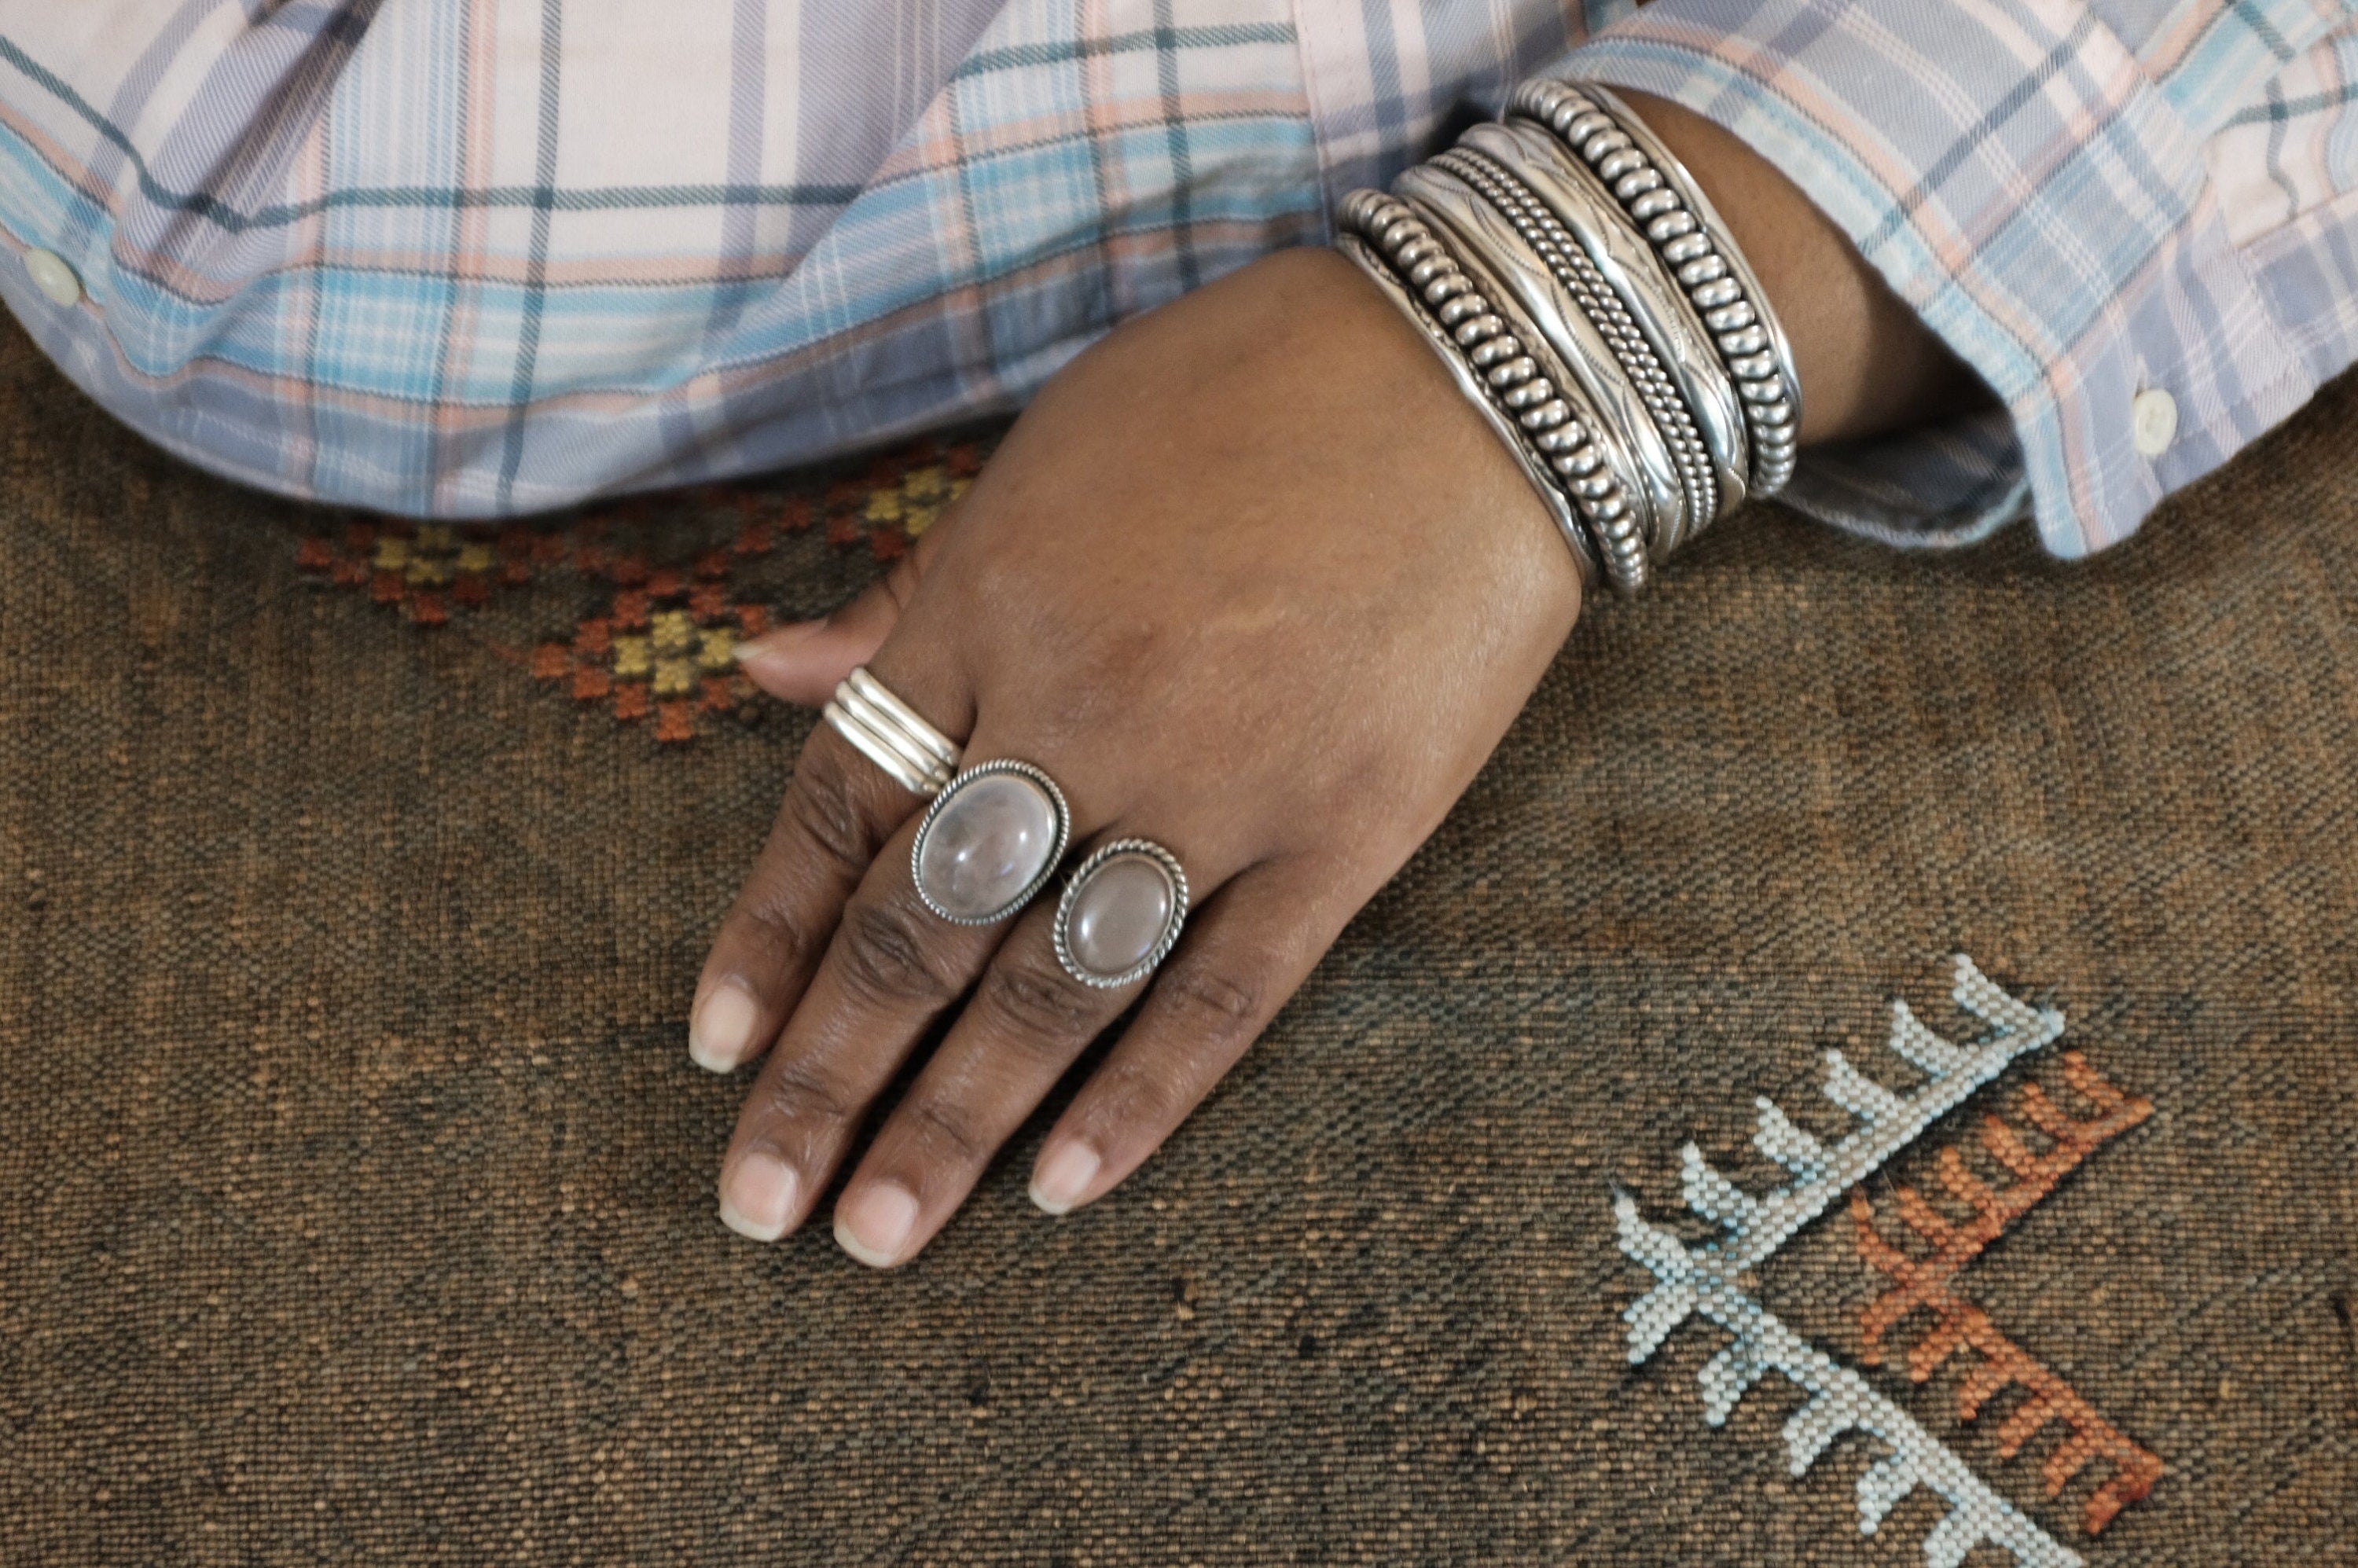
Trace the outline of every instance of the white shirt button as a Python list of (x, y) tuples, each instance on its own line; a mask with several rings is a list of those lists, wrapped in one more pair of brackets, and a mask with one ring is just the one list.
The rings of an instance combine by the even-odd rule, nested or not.
[(71, 308), (82, 298), (81, 286), (73, 269), (62, 257), (49, 250), (34, 249), (25, 253), (24, 265), (32, 280), (47, 297), (60, 308)]
[(2178, 428), (2179, 412), (2175, 399), (2168, 392), (2156, 388), (2144, 391), (2136, 395), (2132, 405), (2132, 433), (2136, 450), (2144, 457), (2155, 459), (2166, 451), (2174, 439)]

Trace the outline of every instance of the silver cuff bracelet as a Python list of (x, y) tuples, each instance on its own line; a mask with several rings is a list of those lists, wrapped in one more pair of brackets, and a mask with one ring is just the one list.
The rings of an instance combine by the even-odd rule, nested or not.
[(1645, 587), (1662, 560), (1747, 499), (1772, 494), (1792, 474), (1800, 395), (1789, 344), (1731, 237), (1685, 169), (1617, 98), (1600, 89), (1541, 81), (1518, 90), (1508, 120), (1471, 128), (1455, 148), (1401, 175), (1390, 196), (1362, 189), (1344, 201), (1338, 242), (1423, 333), (1522, 465), (1573, 546), (1585, 574), (1628, 592)]

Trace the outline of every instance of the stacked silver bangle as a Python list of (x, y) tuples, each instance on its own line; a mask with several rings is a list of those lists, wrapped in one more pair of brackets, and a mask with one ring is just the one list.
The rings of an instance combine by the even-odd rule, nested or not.
[(1420, 328), (1522, 464), (1590, 579), (1629, 591), (1644, 587), (1669, 555), (1745, 500), (1779, 490), (1793, 472), (1800, 395), (1790, 346), (1731, 236), (1684, 168), (1617, 98), (1600, 88), (1535, 81), (1517, 91), (1507, 120), (1469, 130), (1457, 147), (1401, 175), (1391, 194), (1357, 190), (1342, 205), (1338, 243)]

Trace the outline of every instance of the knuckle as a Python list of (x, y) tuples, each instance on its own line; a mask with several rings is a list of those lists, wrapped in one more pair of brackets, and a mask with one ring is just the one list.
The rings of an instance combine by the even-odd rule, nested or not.
[(1101, 1023), (1105, 1008), (1099, 993), (1067, 976), (1059, 966), (1025, 959), (1003, 958), (988, 971), (978, 998), (1001, 1022), (1022, 1036), (1044, 1038), (1061, 1043), (1094, 1034)]
[(962, 1164), (979, 1164), (987, 1160), (990, 1151), (968, 1113), (953, 1103), (932, 1098), (914, 1099), (905, 1107), (908, 1134), (924, 1149), (950, 1155)]
[(839, 1087), (820, 1075), (808, 1061), (790, 1061), (763, 1080), (763, 1110), (771, 1119), (783, 1122), (839, 1122), (849, 1119), (856, 1108)]
[(920, 1003), (935, 1007), (947, 1003), (959, 989), (944, 972), (942, 963), (928, 946), (929, 922), (919, 916), (906, 901), (894, 899), (856, 902), (846, 910), (840, 935), (841, 979), (856, 1000), (871, 1007)]
[(905, 613), (915, 595), (925, 568), (921, 557), (927, 552), (918, 549), (904, 553), (882, 579), (882, 590), (892, 602), (896, 615)]
[(1168, 1128), (1178, 1121), (1190, 1099), (1168, 1070), (1153, 1070), (1137, 1064), (1109, 1063), (1091, 1086), (1089, 1121), (1100, 1129), (1129, 1128)]
[(806, 960), (815, 948), (815, 941), (806, 923), (788, 898), (773, 894), (749, 902), (742, 909), (741, 929), (770, 972), (792, 968)]
[(851, 875), (864, 871), (876, 851), (875, 837), (857, 798), (854, 784), (844, 762), (828, 749), (816, 745), (806, 748), (797, 764), (793, 783), (785, 796), (785, 811), (791, 828), (806, 847), (817, 851), (838, 870)]
[(1228, 1043), (1250, 1034), (1261, 1011), (1262, 994), (1259, 981), (1249, 974), (1201, 965), (1182, 965), (1166, 976), (1162, 988), (1163, 1006), (1179, 1023), (1219, 1042)]

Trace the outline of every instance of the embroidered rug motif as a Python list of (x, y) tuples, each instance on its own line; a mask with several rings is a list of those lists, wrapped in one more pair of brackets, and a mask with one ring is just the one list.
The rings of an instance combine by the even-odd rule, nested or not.
[(683, 495), (622, 499), (561, 518), (489, 524), (425, 524), (354, 515), (301, 535), (297, 563), (319, 581), (362, 593), (423, 632), (465, 623), (485, 651), (585, 708), (606, 711), (619, 725), (649, 727), (659, 743), (685, 744), (719, 721), (758, 722), (765, 705), (732, 657), (737, 643), (765, 632), (778, 618), (761, 569), (786, 535), (819, 529), (832, 545), (894, 560), (967, 491), (992, 443), (982, 439), (917, 443), (878, 459), (859, 472), (800, 476), (773, 484), (715, 485)]
[[(1617, 1193), (1614, 1207), (1621, 1251), (1651, 1271), (1657, 1282), (1624, 1312), (1630, 1363), (1644, 1364), (1689, 1318), (1704, 1318), (1733, 1336), (1700, 1372), (1705, 1422), (1723, 1426), (1743, 1396), (1772, 1370), (1802, 1390), (1805, 1400), (1783, 1425), (1790, 1473), (1800, 1477), (1846, 1433), (1865, 1433), (1884, 1448), (1855, 1485), (1861, 1531), (1872, 1535), (1899, 1501), (1921, 1487), (1948, 1505), (1921, 1544), (1927, 1568), (1958, 1568), (1978, 1546), (2000, 1547), (2027, 1568), (2071, 1568), (2082, 1560), (1984, 1481), (1960, 1455), (1863, 1377), (1790, 1327), (1759, 1301), (1753, 1273), (1799, 1232), (2011, 1065), (2061, 1037), (2063, 1014), (2015, 1000), (1961, 955), (1954, 959), (1954, 1002), (1992, 1027), (1981, 1040), (1961, 1047), (1934, 1033), (1901, 1000), (1893, 1002), (1887, 1047), (1925, 1076), (1904, 1095), (1865, 1075), (1838, 1050), (1826, 1052), (1823, 1093), (1857, 1125), (1831, 1147), (1802, 1129), (1768, 1098), (1756, 1099), (1755, 1150), (1792, 1174), (1790, 1184), (1755, 1196), (1716, 1169), (1693, 1141), (1682, 1150), (1681, 1187), (1687, 1209), (1725, 1234), (1694, 1245), (1643, 1218), (1634, 1195)], [(2007, 1383), (2022, 1383), (2032, 1396), (2008, 1421), (2001, 1440), (2008, 1458), (2042, 1426), (2061, 1420), (2072, 1432), (2047, 1463), (2048, 1495), (2055, 1496), (2094, 1457), (2110, 1458), (2116, 1472), (2086, 1508), (2092, 1535), (2154, 1485), (2161, 1462), (2112, 1428), (2062, 1382), (1987, 1326), (1986, 1317), (1947, 1292), (1953, 1274), (2048, 1193), (2099, 1143), (2151, 1115), (2151, 1103), (2123, 1097), (2073, 1053), (2065, 1059), (2070, 1084), (2098, 1108), (2085, 1121), (2066, 1117), (2035, 1084), (2024, 1088), (2021, 1112), (2050, 1143), (2038, 1152), (1996, 1117), (1985, 1123), (1985, 1146), (2019, 1180), (2000, 1193), (1972, 1174), (1956, 1148), (1944, 1151), (1939, 1168), (1952, 1195), (1973, 1207), (1974, 1219), (1952, 1226), (1911, 1189), (1900, 1189), (1900, 1212), (1937, 1249), (1920, 1261), (1876, 1236), (1864, 1194), (1853, 1198), (1867, 1261), (1900, 1281), (1862, 1317), (1868, 1366), (1879, 1365), (1882, 1335), (1920, 1306), (1932, 1307), (1941, 1322), (1911, 1359), (1911, 1377), (1922, 1382), (1958, 1343), (1972, 1343), (1988, 1361), (1968, 1382), (1965, 1420)]]

